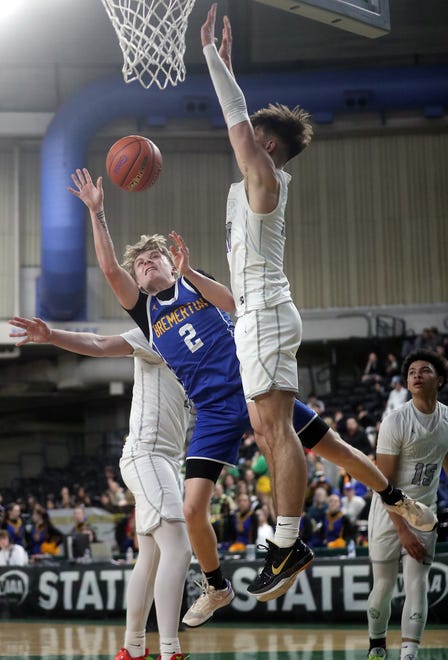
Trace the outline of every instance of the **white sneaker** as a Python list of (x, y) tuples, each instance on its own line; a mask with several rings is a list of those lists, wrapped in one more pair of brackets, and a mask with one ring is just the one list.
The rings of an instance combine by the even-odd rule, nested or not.
[(393, 505), (389, 505), (383, 502), (385, 509), (391, 513), (395, 513), (401, 516), (413, 527), (420, 531), (427, 532), (431, 531), (436, 527), (438, 520), (436, 516), (429, 507), (417, 501), (410, 498), (402, 491), (403, 498), (394, 504)]
[(214, 612), (218, 609), (228, 605), (234, 598), (234, 593), (230, 581), (226, 580), (226, 588), (221, 590), (216, 590), (213, 586), (209, 586), (205, 578), (202, 583), (203, 594), (196, 600), (183, 617), (182, 622), (188, 626), (192, 627), (196, 627), (201, 625), (211, 618)]
[(377, 647), (370, 650), (367, 657), (367, 660), (382, 660), (386, 658), (387, 658), (387, 650), (381, 647)]

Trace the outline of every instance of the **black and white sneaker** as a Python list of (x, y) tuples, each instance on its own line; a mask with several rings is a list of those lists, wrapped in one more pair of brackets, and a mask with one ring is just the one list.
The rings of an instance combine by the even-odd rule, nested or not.
[(285, 593), (292, 586), (298, 573), (305, 569), (314, 560), (314, 554), (310, 548), (298, 537), (293, 546), (282, 548), (278, 546), (272, 541), (267, 538), (267, 553), (264, 567), (258, 576), (247, 588), (248, 592), (256, 597), (259, 601), (263, 602), (277, 598)]

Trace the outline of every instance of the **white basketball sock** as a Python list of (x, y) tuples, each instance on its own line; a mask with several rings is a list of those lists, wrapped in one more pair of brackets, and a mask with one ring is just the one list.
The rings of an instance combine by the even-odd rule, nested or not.
[(417, 658), (419, 649), (419, 644), (415, 642), (407, 641), (406, 642), (402, 642), (401, 646), (400, 659), (402, 660), (407, 658), (410, 654), (413, 660)]
[(179, 640), (176, 636), (175, 638), (166, 638), (160, 639), (160, 648), (161, 660), (170, 660), (172, 655), (181, 652), (181, 648), (180, 645)]
[(131, 658), (135, 658), (144, 656), (145, 648), (146, 630), (138, 631), (130, 631), (126, 629), (125, 633), (124, 646), (127, 650)]
[(280, 547), (291, 547), (295, 542), (299, 533), (299, 529), (300, 517), (278, 516), (275, 531), (274, 542)]

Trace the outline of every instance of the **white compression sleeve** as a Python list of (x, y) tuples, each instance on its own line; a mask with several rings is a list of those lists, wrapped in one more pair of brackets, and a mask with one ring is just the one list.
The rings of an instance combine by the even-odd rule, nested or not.
[(203, 49), (204, 55), (207, 63), (211, 78), (227, 124), (229, 129), (233, 126), (244, 121), (249, 121), (249, 117), (245, 99), (242, 91), (234, 78), (220, 57), (214, 44), (208, 44)]

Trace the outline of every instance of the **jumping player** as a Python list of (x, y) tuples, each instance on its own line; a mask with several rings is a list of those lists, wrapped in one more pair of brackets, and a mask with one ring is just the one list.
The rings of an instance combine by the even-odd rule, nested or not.
[(292, 421), (293, 404), (298, 387), (296, 354), (301, 341), (302, 325), (300, 315), (292, 301), (289, 283), (283, 271), (285, 232), (285, 211), (290, 175), (283, 171), (283, 166), (311, 142), (312, 132), (308, 114), (298, 109), (290, 110), (283, 106), (271, 106), (249, 117), (244, 96), (234, 78), (231, 60), (232, 33), (229, 20), (225, 16), (219, 54), (215, 44), (215, 27), (217, 4), (213, 2), (201, 31), (201, 42), (211, 78), (226, 121), (230, 141), (244, 181), (231, 186), (228, 197), (226, 227), (231, 286), (236, 306), (235, 340), (241, 368), (242, 381), (255, 438), (266, 459), (271, 477), (274, 504), (277, 516), (274, 540), (267, 540), (268, 550), (263, 571), (247, 589), (256, 596), (271, 594), (278, 575), (277, 565), (285, 574), (293, 567), (306, 566), (312, 559), (311, 549), (299, 538), (299, 526), (307, 480), (304, 453), (298, 444)]
[[(197, 626), (209, 619), (215, 610), (230, 603), (234, 596), (230, 582), (223, 577), (218, 556), (216, 536), (209, 520), (209, 505), (214, 485), (224, 465), (236, 464), (241, 436), (250, 426), (233, 336), (233, 326), (228, 313), (234, 310), (233, 296), (226, 287), (191, 268), (187, 248), (179, 234), (171, 233), (173, 244), (169, 251), (163, 236), (143, 236), (136, 244), (127, 246), (122, 267), (118, 262), (105, 219), (102, 177), (93, 183), (89, 172), (86, 168), (76, 170), (72, 177), (75, 187), (68, 189), (89, 207), (98, 262), (117, 299), (141, 328), (149, 342), (160, 353), (182, 382), (188, 396), (195, 404), (197, 419), (187, 453), (184, 510), (191, 544), (205, 577), (203, 594), (192, 606), (183, 619), (187, 625)], [(345, 443), (308, 407), (296, 400), (294, 407), (294, 425), (304, 446), (315, 449), (319, 454), (344, 467), (351, 475), (384, 495), (390, 504), (397, 504), (397, 509), (418, 525), (427, 520), (427, 510), (406, 498), (402, 492), (389, 487), (387, 480), (368, 459)], [(260, 597), (266, 600), (276, 597), (292, 585), (295, 575), (305, 567), (301, 561), (289, 567), (287, 572), (278, 571), (270, 592)]]
[[(228, 194), (226, 226), (228, 259), (237, 319), (235, 330), (236, 349), (241, 366), (242, 383), (257, 444), (265, 456), (273, 483), (274, 503), (277, 515), (277, 524), (273, 541), (269, 540), (264, 568), (247, 590), (261, 601), (279, 596), (287, 590), (294, 580), (294, 576), (310, 562), (313, 553), (298, 536), (306, 483), (306, 472), (303, 453), (298, 446), (292, 423), (293, 408), (298, 386), (296, 354), (301, 341), (302, 327), (300, 315), (292, 300), (289, 283), (283, 269), (285, 237), (285, 213), (290, 175), (283, 170), (285, 165), (309, 145), (313, 133), (308, 113), (298, 107), (291, 109), (279, 104), (264, 108), (249, 117), (244, 96), (234, 77), (231, 59), (232, 36), (229, 18), (224, 17), (221, 46), (218, 53), (215, 43), (215, 27), (217, 3), (213, 3), (201, 30), (201, 42), (212, 81), (226, 121), (229, 137), (243, 180), (232, 185)], [(315, 450), (321, 455), (353, 472), (332, 453), (326, 456), (319, 442)]]

